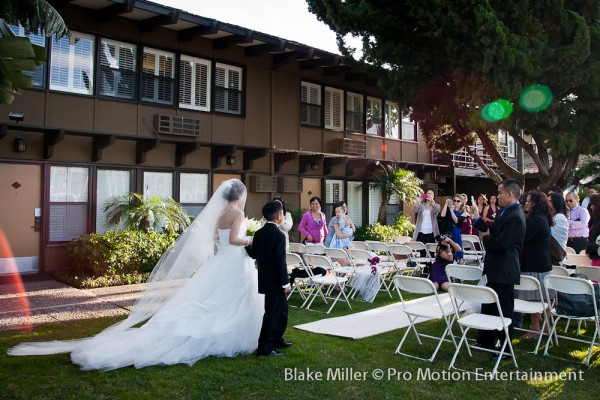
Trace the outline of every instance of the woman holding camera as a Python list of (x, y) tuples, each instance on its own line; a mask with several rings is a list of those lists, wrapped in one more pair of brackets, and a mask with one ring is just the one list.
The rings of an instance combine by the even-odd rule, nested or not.
[(445, 236), (437, 236), (436, 238), (439, 242), (437, 247), (435, 260), (430, 269), (430, 279), (433, 283), (437, 291), (440, 289), (447, 291), (449, 280), (445, 270), (446, 266), (454, 261), (454, 253), (462, 250), (460, 246), (449, 238)]
[[(450, 236), (455, 243), (462, 248), (461, 227), (468, 214), (465, 210), (463, 198), (460, 194), (456, 194), (453, 199), (448, 199), (442, 209), (440, 215), (442, 218), (447, 219), (451, 224)], [(461, 250), (454, 253), (455, 260), (462, 262), (464, 255), (463, 251)]]
[(418, 241), (424, 243), (435, 243), (434, 238), (440, 234), (437, 219), (439, 213), (441, 208), (439, 204), (435, 203), (434, 198), (434, 193), (432, 190), (428, 190), (426, 194), (421, 195), (418, 202), (412, 207), (412, 212), (416, 214), (416, 227), (413, 236), (413, 241)]

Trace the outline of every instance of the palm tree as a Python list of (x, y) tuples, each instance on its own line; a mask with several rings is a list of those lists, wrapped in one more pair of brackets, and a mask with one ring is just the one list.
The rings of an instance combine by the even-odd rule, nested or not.
[(402, 202), (416, 198), (423, 192), (420, 186), (422, 182), (413, 172), (400, 168), (396, 163), (389, 165), (377, 164), (382, 168), (377, 170), (374, 174), (377, 182), (371, 183), (371, 187), (379, 189), (382, 197), (377, 220), (382, 226), (386, 221), (386, 212), (391, 196), (395, 193)]
[(32, 86), (32, 78), (22, 71), (34, 71), (46, 58), (46, 48), (34, 45), (25, 37), (16, 37), (7, 24), (22, 25), (27, 32), (37, 32), (41, 30), (47, 35), (55, 34), (59, 37), (68, 36), (69, 31), (61, 16), (49, 3), (43, 0), (3, 0), (0, 4), (0, 103), (11, 104), (15, 94)]
[(163, 228), (174, 231), (178, 231), (187, 227), (190, 223), (190, 217), (180, 204), (171, 199), (161, 199), (155, 196), (149, 198), (137, 193), (132, 192), (126, 195), (113, 197), (105, 202), (102, 211), (105, 213), (107, 224), (115, 227), (123, 223), (128, 230), (142, 230), (146, 232), (150, 230), (159, 230)]

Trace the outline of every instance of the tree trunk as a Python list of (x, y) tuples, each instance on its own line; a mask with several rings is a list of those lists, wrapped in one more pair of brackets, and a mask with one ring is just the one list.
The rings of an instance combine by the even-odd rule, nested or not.
[(381, 204), (379, 209), (377, 223), (378, 221), (381, 225), (385, 225), (386, 221), (386, 214), (388, 203), (389, 205), (390, 196), (385, 196), (387, 197), (382, 197)]

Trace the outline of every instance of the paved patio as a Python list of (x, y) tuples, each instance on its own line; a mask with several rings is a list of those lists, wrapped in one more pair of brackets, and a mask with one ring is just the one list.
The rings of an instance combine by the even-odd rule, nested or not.
[[(24, 327), (50, 323), (123, 315), (127, 314), (143, 289), (144, 284), (81, 290), (44, 277), (30, 278), (26, 277), (23, 282), (24, 292), (19, 291), (20, 285), (9, 282), (5, 279), (0, 282), (0, 330), (20, 330)], [(28, 302), (29, 308), (29, 315), (27, 315), (26, 308)]]

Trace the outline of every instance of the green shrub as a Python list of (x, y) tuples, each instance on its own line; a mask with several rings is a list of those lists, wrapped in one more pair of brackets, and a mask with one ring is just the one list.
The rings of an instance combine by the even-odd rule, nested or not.
[(358, 227), (354, 236), (354, 240), (360, 241), (369, 240), (373, 240), (385, 242), (392, 242), (396, 236), (411, 236), (415, 228), (414, 224), (409, 221), (407, 217), (402, 215), (398, 217), (395, 225), (382, 225), (377, 222), (374, 224)]
[(67, 246), (69, 273), (75, 276), (87, 277), (112, 276), (125, 276), (148, 273), (152, 270), (156, 263), (162, 255), (176, 239), (178, 233), (161, 233), (154, 231), (147, 232), (139, 231), (108, 231), (102, 235), (94, 234), (82, 236), (70, 242)]

